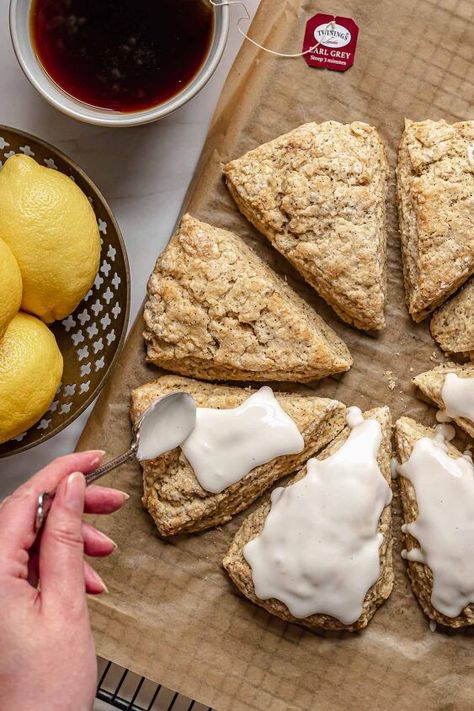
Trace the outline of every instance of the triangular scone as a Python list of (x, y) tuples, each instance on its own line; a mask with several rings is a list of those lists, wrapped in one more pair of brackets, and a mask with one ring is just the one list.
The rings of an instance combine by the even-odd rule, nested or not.
[(421, 122), (406, 121), (405, 130), (400, 143), (397, 168), (399, 217), (402, 245), (406, 299), (411, 316), (417, 322), (421, 321), (434, 309), (445, 301), (474, 271), (474, 134), (474, 121), (466, 121), (450, 125), (443, 120), (437, 121), (426, 120)]
[(457, 355), (464, 359), (474, 360), (474, 278), (471, 278), (463, 288), (433, 315), (430, 325), (430, 330), (433, 337), (445, 352)]
[[(272, 598), (264, 600), (257, 597), (254, 588), (251, 569), (243, 554), (244, 546), (261, 533), (272, 504), (269, 500), (247, 517), (235, 536), (231, 545), (223, 561), (223, 565), (238, 588), (246, 597), (272, 614), (288, 622), (294, 622), (312, 628), (355, 631), (366, 627), (378, 608), (389, 596), (392, 590), (394, 577), (392, 561), (391, 511), (390, 504), (384, 508), (379, 521), (378, 532), (384, 536), (380, 548), (380, 574), (378, 580), (369, 590), (363, 602), (363, 613), (353, 625), (345, 625), (333, 617), (325, 614), (316, 614), (303, 619), (294, 617), (283, 602)], [(377, 459), (381, 472), (391, 487), (391, 419), (389, 407), (374, 409), (364, 413), (364, 419), (375, 418), (380, 422), (382, 429), (382, 442)], [(317, 459), (324, 459), (338, 450), (349, 436), (349, 428), (346, 427), (336, 439), (319, 455)], [(303, 478), (307, 474), (305, 465), (289, 483), (289, 485)]]
[(356, 122), (346, 125), (333, 121), (320, 124), (308, 123), (253, 150), (226, 165), (224, 171), (228, 187), (240, 210), (298, 270), (308, 283), (312, 285), (344, 321), (364, 330), (378, 330), (385, 326), (384, 309), (386, 285), (385, 267), (386, 260), (385, 204), (388, 167), (384, 147), (375, 129), (364, 123)]
[[(302, 453), (278, 457), (270, 462), (257, 467), (237, 482), (218, 494), (207, 493), (200, 485), (190, 465), (179, 448), (165, 454), (152, 461), (143, 462), (144, 486), (143, 503), (153, 518), (161, 536), (170, 536), (184, 532), (193, 532), (216, 526), (227, 521), (239, 511), (246, 508), (277, 480), (300, 467), (303, 462), (324, 447), (341, 432), (345, 424), (346, 408), (342, 403), (304, 393), (275, 393), (276, 398), (283, 409), (295, 422), (304, 439), (305, 447)], [(170, 375), (139, 387), (132, 392), (131, 420), (135, 424), (145, 409), (157, 398), (172, 392), (183, 391), (190, 393), (199, 407), (224, 409), (237, 407), (255, 391), (245, 388), (212, 384)]]
[[(474, 624), (474, 604), (468, 605), (456, 618), (448, 617), (441, 613), (432, 606), (431, 599), (433, 584), (433, 576), (431, 570), (425, 563), (409, 561), (407, 569), (413, 591), (425, 614), (431, 619), (440, 624), (456, 628)], [(435, 429), (422, 425), (408, 417), (402, 417), (395, 423), (395, 439), (398, 458), (403, 465), (408, 460), (417, 441), (423, 437), (435, 437)], [(415, 490), (411, 482), (403, 476), (399, 476), (398, 479), (403, 510), (403, 519), (405, 524), (413, 522), (417, 517), (419, 512)], [(405, 537), (405, 546), (407, 550), (420, 547), (418, 541), (406, 532)], [(461, 452), (449, 442), (446, 442), (447, 450), (450, 456), (456, 458), (461, 456)]]
[[(460, 378), (469, 378), (474, 379), (474, 364), (460, 365), (452, 363), (446, 363), (426, 372), (420, 374), (413, 379), (414, 383), (421, 391), (426, 396), (442, 409), (446, 408), (446, 403), (443, 401), (442, 392), (445, 380), (447, 374), (452, 373), (456, 374)], [(464, 417), (453, 417), (454, 421), (474, 438), (474, 422)]]
[(298, 295), (253, 251), (236, 234), (205, 224), (186, 214), (163, 254), (158, 258), (154, 271), (149, 280), (144, 314), (148, 361), (176, 373), (207, 379), (260, 381), (265, 380), (308, 381), (348, 370), (352, 364), (352, 358), (345, 344), (312, 308)]

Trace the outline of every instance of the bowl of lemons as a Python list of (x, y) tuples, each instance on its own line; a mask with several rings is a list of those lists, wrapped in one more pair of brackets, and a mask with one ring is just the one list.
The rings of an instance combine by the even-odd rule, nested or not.
[(81, 169), (54, 147), (26, 133), (0, 125), (0, 457), (22, 451), (45, 441), (69, 425), (97, 396), (116, 360), (125, 337), (129, 313), (130, 278), (125, 246), (118, 226), (103, 196)]

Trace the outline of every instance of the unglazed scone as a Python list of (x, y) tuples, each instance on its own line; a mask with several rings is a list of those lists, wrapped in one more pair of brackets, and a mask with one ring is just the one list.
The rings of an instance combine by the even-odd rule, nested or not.
[(176, 373), (207, 379), (263, 381), (268, 380), (308, 381), (348, 370), (352, 364), (352, 358), (345, 344), (314, 310), (235, 234), (199, 221), (186, 214), (167, 247), (158, 260), (149, 281), (144, 314), (148, 361)]
[[(390, 505), (385, 506), (379, 520), (378, 531), (383, 537), (379, 550), (380, 562), (380, 571), (378, 579), (368, 591), (363, 601), (361, 615), (354, 624), (346, 625), (334, 617), (324, 614), (316, 614), (303, 618), (293, 616), (286, 605), (277, 599), (261, 599), (256, 596), (251, 569), (243, 553), (244, 546), (261, 533), (272, 505), (269, 500), (247, 517), (235, 537), (223, 561), (224, 567), (237, 587), (243, 595), (272, 614), (288, 622), (293, 622), (313, 629), (322, 628), (330, 630), (342, 630), (355, 631), (365, 628), (379, 607), (389, 596), (392, 590), (394, 577), (392, 561), (391, 511)], [(363, 414), (365, 419), (374, 418), (380, 423), (382, 431), (382, 440), (377, 459), (381, 471), (387, 483), (391, 487), (391, 418), (389, 409), (385, 407), (374, 409)], [(324, 459), (335, 453), (349, 437), (350, 428), (346, 427), (317, 458)], [(299, 481), (307, 474), (304, 466), (289, 484)]]
[(433, 337), (442, 349), (446, 352), (467, 360), (474, 360), (474, 279), (471, 278), (463, 288), (437, 311), (431, 319), (430, 330)]
[[(424, 395), (438, 405), (438, 407), (444, 410), (447, 404), (443, 399), (443, 388), (446, 377), (450, 372), (454, 374), (459, 378), (465, 378), (474, 379), (474, 364), (459, 365), (452, 363), (446, 363), (426, 372), (420, 374), (413, 379), (414, 384), (419, 388)], [(454, 421), (472, 437), (474, 437), (474, 421), (464, 417), (453, 417)]]
[(474, 121), (466, 121), (450, 125), (443, 120), (437, 121), (426, 120), (421, 122), (406, 121), (405, 130), (400, 143), (397, 168), (399, 220), (401, 234), (406, 298), (410, 314), (416, 322), (422, 321), (432, 311), (446, 300), (474, 272)]
[[(426, 615), (437, 623), (454, 628), (461, 627), (474, 624), (474, 604), (470, 604), (464, 608), (460, 614), (454, 617), (448, 617), (434, 608), (431, 599), (433, 588), (433, 573), (425, 563), (414, 561), (408, 561), (408, 573), (413, 591), (421, 607)], [(395, 423), (395, 433), (396, 447), (399, 461), (403, 464), (407, 462), (417, 441), (424, 437), (435, 438), (435, 430), (424, 426), (408, 417), (402, 417)], [(420, 514), (414, 487), (408, 479), (400, 475), (398, 479), (403, 510), (403, 517), (405, 524), (414, 522)], [(417, 540), (407, 532), (405, 538), (405, 547), (409, 551), (420, 546)], [(448, 454), (454, 458), (461, 457), (461, 452), (449, 442), (446, 444)], [(447, 559), (446, 563), (451, 564)]]
[[(256, 467), (240, 480), (219, 493), (211, 494), (202, 488), (192, 468), (179, 448), (150, 461), (142, 463), (144, 486), (143, 504), (152, 516), (161, 536), (170, 536), (185, 532), (193, 532), (219, 525), (229, 520), (239, 511), (246, 508), (277, 480), (295, 470), (309, 457), (323, 448), (344, 429), (346, 409), (342, 403), (303, 393), (275, 393), (276, 398), (283, 409), (295, 422), (304, 439), (304, 450), (298, 454), (277, 457), (268, 463)], [(137, 388), (132, 393), (131, 419), (133, 424), (137, 423), (144, 411), (155, 399), (173, 392), (184, 391), (191, 394), (197, 406), (222, 409), (233, 408), (245, 401), (254, 391), (248, 388), (210, 384), (178, 376), (167, 375)]]
[(357, 122), (345, 125), (332, 120), (321, 124), (309, 123), (258, 147), (224, 166), (227, 185), (241, 212), (297, 269), (344, 321), (364, 330), (379, 330), (385, 326), (384, 309), (386, 294), (386, 251), (385, 206), (388, 168), (384, 146), (376, 130), (365, 123)]

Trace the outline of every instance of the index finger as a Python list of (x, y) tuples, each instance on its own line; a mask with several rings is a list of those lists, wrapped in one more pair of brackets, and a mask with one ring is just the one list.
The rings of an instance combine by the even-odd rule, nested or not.
[(17, 560), (20, 552), (31, 547), (36, 537), (34, 525), (37, 503), (39, 494), (44, 491), (53, 491), (63, 479), (71, 473), (79, 471), (85, 473), (93, 470), (99, 465), (103, 455), (101, 449), (83, 452), (78, 452), (55, 459), (16, 490), (11, 496), (6, 499), (0, 509), (0, 548), (2, 552), (2, 560), (7, 562)]

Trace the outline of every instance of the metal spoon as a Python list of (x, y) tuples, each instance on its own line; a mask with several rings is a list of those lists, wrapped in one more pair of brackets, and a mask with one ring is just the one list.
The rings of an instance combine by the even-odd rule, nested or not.
[[(134, 429), (132, 444), (128, 450), (85, 476), (87, 486), (130, 459), (135, 458), (139, 461), (153, 459), (178, 446), (188, 437), (194, 428), (196, 419), (196, 406), (193, 399), (187, 392), (176, 392), (155, 400), (144, 412)], [(40, 492), (38, 499), (35, 521), (35, 531), (39, 530), (46, 519), (56, 492)]]

